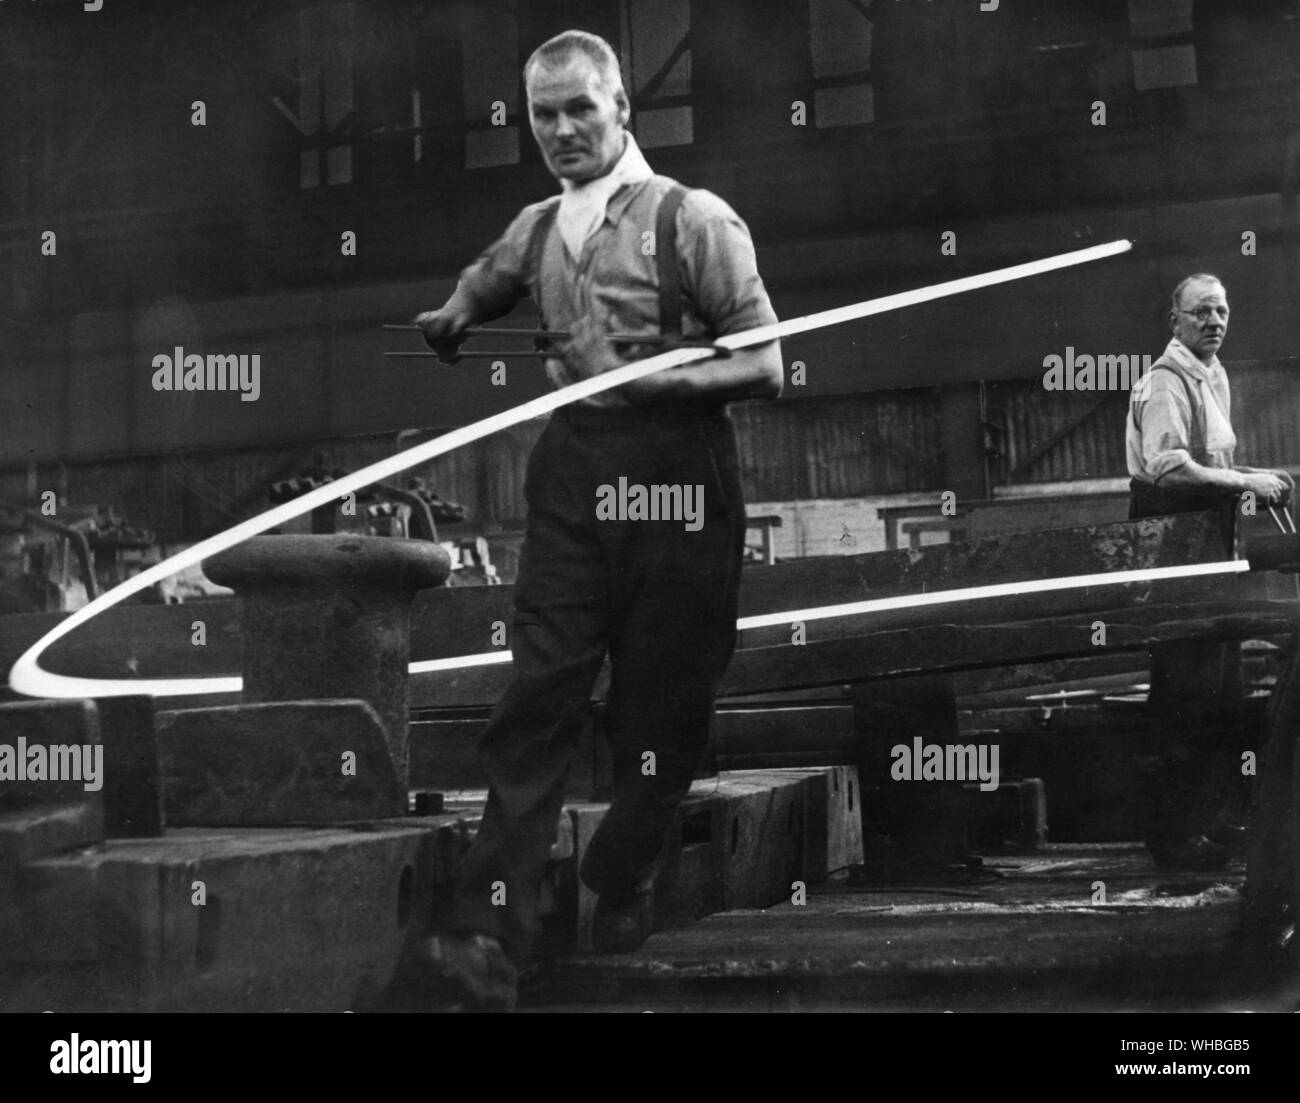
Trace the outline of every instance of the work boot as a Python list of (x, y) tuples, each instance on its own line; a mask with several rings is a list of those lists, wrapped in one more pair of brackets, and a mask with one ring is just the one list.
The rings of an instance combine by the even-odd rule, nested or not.
[(454, 1009), (473, 1011), (512, 1011), (516, 1005), (518, 977), (517, 970), (499, 941), (494, 937), (478, 932), (455, 932), (433, 936), (424, 943), (425, 964), (439, 981), (450, 987), (462, 1001)]
[(621, 954), (633, 952), (641, 947), (653, 932), (654, 922), (654, 891), (652, 882), (644, 882), (628, 894), (600, 895), (593, 916), (592, 942), (596, 952), (604, 954)]

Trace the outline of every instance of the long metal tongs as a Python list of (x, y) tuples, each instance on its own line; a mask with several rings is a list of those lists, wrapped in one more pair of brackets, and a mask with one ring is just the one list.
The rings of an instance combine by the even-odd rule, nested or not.
[[(720, 356), (730, 355), (730, 350), (711, 341), (686, 339), (672, 340), (657, 334), (635, 334), (611, 333), (606, 339), (616, 344), (639, 344), (656, 346), (664, 350), (675, 348), (711, 348)], [(544, 346), (550, 339), (569, 339), (572, 333), (564, 330), (532, 330), (482, 326), (466, 329), (466, 337), (484, 336), (497, 337), (526, 338)], [(535, 347), (530, 349), (484, 350), (459, 350), (454, 354), (456, 358), (496, 358), (525, 356), (545, 358), (558, 355), (553, 349)], [(439, 353), (432, 350), (414, 351), (385, 351), (384, 356), (398, 358), (419, 358), (440, 357)], [(382, 329), (392, 331), (420, 331), (420, 327), (413, 324), (383, 324)]]

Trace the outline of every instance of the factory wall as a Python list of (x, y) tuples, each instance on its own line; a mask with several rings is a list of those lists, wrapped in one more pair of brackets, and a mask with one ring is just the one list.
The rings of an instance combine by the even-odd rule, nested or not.
[[(932, 389), (772, 403), (737, 403), (731, 408), (741, 446), (742, 474), (747, 501), (858, 497), (934, 489), (942, 486), (942, 452), (936, 429), (936, 390)], [(138, 523), (154, 528), (162, 541), (193, 541), (268, 507), (267, 486), (315, 465), (353, 470), (429, 437), (417, 431), (398, 440), (396, 434), (358, 436), (228, 451), (170, 449), (143, 456), (86, 462), (40, 463), (0, 470), (0, 500), (19, 500), (49, 487), (79, 503), (109, 502)], [(443, 497), (467, 506), (473, 531), (491, 533), (521, 529), (525, 512), (523, 482), (528, 454), (542, 426), (533, 421), (423, 465), (392, 481), (420, 477)]]
[[(170, 295), (138, 311), (79, 314), (65, 332), (0, 336), (6, 386), (0, 390), (0, 467), (33, 460), (77, 460), (183, 449), (223, 450), (466, 424), (545, 392), (536, 360), (504, 356), (508, 371), (494, 382), (488, 361), (465, 361), (451, 368), (430, 360), (384, 358), (385, 350), (421, 351), (419, 335), (382, 331), (383, 322), (402, 322), (444, 300), (452, 281), (427, 279), (192, 302)], [(1300, 295), (1293, 245), (1281, 234), (1276, 196), (1159, 209), (1092, 212), (1089, 242), (1128, 235), (1139, 241), (1134, 253), (1074, 270), (992, 288), (792, 338), (783, 344), (789, 379), (802, 363), (801, 382), (788, 385), (786, 399), (873, 392), (973, 381), (1042, 378), (1044, 358), (1074, 349), (1092, 354), (1158, 355), (1168, 336), (1163, 320), (1170, 288), (1190, 270), (1212, 269), (1226, 282), (1235, 313), (1225, 354), (1243, 360), (1278, 359), (1300, 347), (1300, 316), (1284, 307)], [(779, 315), (788, 318), (1073, 248), (1079, 211), (1012, 227), (983, 223), (957, 230), (961, 259), (940, 257), (938, 237), (929, 230), (760, 248), (758, 253)], [(156, 356), (175, 358), (177, 347), (185, 353), (259, 356), (259, 391), (251, 401), (233, 390), (220, 393), (154, 390)], [(1238, 226), (1250, 225), (1266, 244), (1254, 256), (1242, 256)], [(1175, 222), (1202, 244), (1195, 254), (1182, 237), (1143, 237)], [(537, 315), (526, 302), (504, 324), (532, 327)], [(519, 348), (519, 343), (479, 340), (478, 347)]]
[[(786, 531), (776, 534), (781, 555), (837, 554), (847, 548), (874, 550), (884, 540), (875, 510), (884, 505), (931, 500), (955, 484), (948, 478), (954, 462), (940, 428), (940, 387), (732, 404), (749, 512), (787, 514)], [(31, 463), (0, 468), (0, 500), (32, 499), (42, 489), (53, 488), (72, 502), (112, 504), (132, 522), (154, 529), (163, 542), (192, 542), (267, 508), (266, 486), (320, 462), (351, 471), (430, 437), (431, 432), (355, 435), (237, 450), (173, 449), (111, 460)], [(1005, 493), (1006, 488), (1125, 478), (1124, 439), (1128, 395), (1125, 392), (1045, 391), (1040, 378), (991, 383), (984, 388), (989, 494)], [(527, 456), (542, 426), (531, 422), (413, 469), (392, 481), (420, 478), (442, 496), (469, 510), (467, 530), (488, 535), (522, 530)], [(1239, 461), (1257, 466), (1300, 467), (1300, 357), (1272, 361), (1229, 361)], [(840, 540), (846, 530), (873, 547)]]
[[(1051, 482), (1126, 476), (1125, 432), (1128, 403), (1127, 392), (1047, 391), (1039, 381), (1008, 381), (988, 387), (990, 418), (997, 434), (993, 468), (995, 485)], [(1263, 361), (1225, 360), (1232, 389), (1232, 418), (1238, 441), (1235, 461), (1249, 466), (1290, 468), (1300, 464), (1300, 446), (1295, 427), (1300, 424), (1300, 357)]]
[[(111, 502), (167, 539), (194, 539), (259, 508), (266, 483), (305, 466), (319, 450), (352, 469), (395, 449), (399, 432), (440, 433), (543, 393), (537, 362), (507, 355), (504, 386), (480, 363), (384, 358), (385, 349), (419, 350), (419, 337), (379, 329), (442, 302), (459, 270), (522, 205), (554, 190), (529, 136), (518, 70), (533, 45), (566, 26), (588, 26), (620, 46), (639, 139), (656, 169), (723, 195), (750, 225), (777, 312), (787, 318), (1125, 236), (1135, 243), (1127, 256), (806, 334), (784, 343), (789, 382), (780, 403), (737, 406), (748, 498), (755, 502), (859, 501), (957, 486), (977, 496), (1005, 485), (1122, 475), (1123, 396), (1042, 391), (1043, 360), (1071, 348), (1093, 354), (1158, 354), (1169, 288), (1190, 270), (1215, 270), (1227, 283), (1234, 310), (1228, 357), (1275, 366), (1236, 382), (1243, 459), (1293, 466), (1297, 395), (1287, 358), (1300, 346), (1300, 263), (1297, 5), (1290, 0), (1228, 5), (1127, 2), (978, 6), (804, 0), (434, 1), (117, 0), (92, 20), (75, 5), (5, 5), (6, 59), (0, 77), (0, 486), (11, 497), (64, 481), (77, 500)], [(529, 429), (433, 465), (424, 477), (490, 528), (517, 525)], [(257, 357), (257, 394), (157, 390), (157, 357), (193, 354)], [(535, 324), (526, 304), (507, 323)]]
[[(477, 364), (449, 370), (381, 358), (398, 340), (376, 328), (440, 302), (456, 273), (522, 205), (554, 190), (527, 133), (518, 68), (532, 45), (568, 25), (589, 26), (623, 49), (639, 135), (657, 169), (725, 196), (750, 224), (776, 309), (784, 318), (1124, 236), (1136, 241), (1130, 256), (792, 339), (786, 359), (806, 364), (806, 397), (1032, 377), (1050, 352), (1159, 350), (1167, 289), (1190, 270), (1215, 269), (1227, 280), (1237, 314), (1227, 351), (1242, 360), (1289, 356), (1300, 343), (1297, 185), (1300, 180), (1296, 6), (1287, 0), (1231, 5), (1124, 2), (978, 6), (803, 0), (432, 2), (120, 0), (91, 20), (75, 5), (6, 5), (7, 57), (0, 81), (0, 464), (101, 459), (179, 449), (219, 452), (462, 424), (540, 391), (533, 364), (511, 364), (509, 386), (493, 388)], [(184, 351), (261, 357), (259, 398), (155, 392), (153, 358)]]

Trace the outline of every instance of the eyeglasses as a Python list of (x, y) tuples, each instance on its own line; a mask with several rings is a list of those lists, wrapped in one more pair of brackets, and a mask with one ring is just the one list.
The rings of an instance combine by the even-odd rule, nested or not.
[(1199, 324), (1205, 324), (1212, 317), (1216, 317), (1220, 320), (1226, 322), (1229, 317), (1229, 309), (1225, 307), (1214, 308), (1206, 307), (1200, 307), (1193, 311), (1181, 310), (1177, 312), (1194, 317)]

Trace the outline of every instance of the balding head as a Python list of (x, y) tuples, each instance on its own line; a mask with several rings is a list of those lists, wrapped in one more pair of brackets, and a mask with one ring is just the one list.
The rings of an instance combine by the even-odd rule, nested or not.
[(595, 68), (606, 91), (615, 98), (626, 99), (619, 60), (612, 47), (602, 37), (579, 30), (569, 30), (555, 36), (537, 48), (528, 59), (523, 70), (525, 86), (538, 66), (554, 69), (562, 68), (576, 57), (585, 57)]
[(1172, 334), (1201, 361), (1208, 364), (1213, 361), (1226, 336), (1229, 314), (1226, 290), (1218, 278), (1208, 273), (1197, 273), (1181, 281), (1174, 290), (1171, 303), (1170, 322)]
[(1192, 286), (1200, 284), (1214, 284), (1222, 288), (1222, 283), (1217, 276), (1207, 273), (1196, 273), (1185, 278), (1175, 287), (1171, 299), (1171, 309), (1177, 311), (1184, 306), (1184, 295)]

